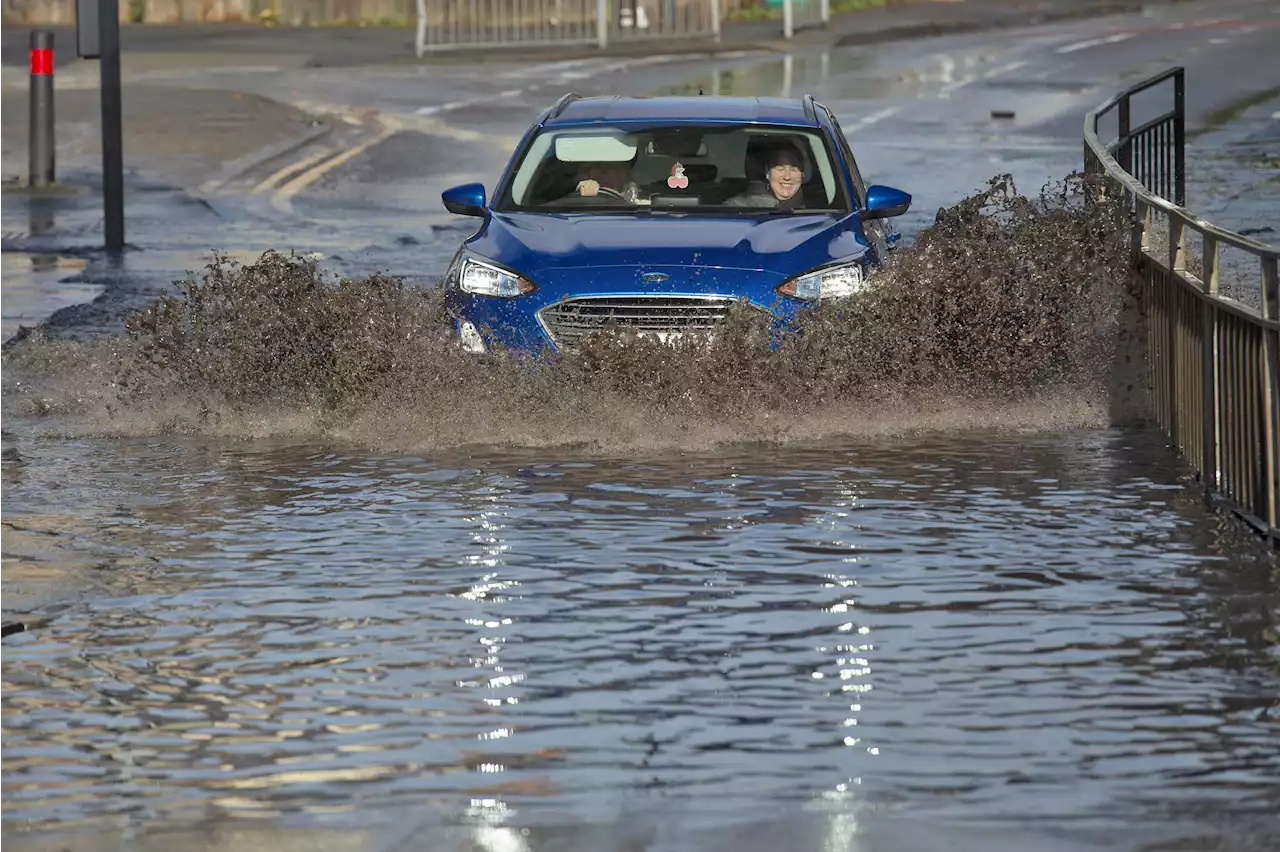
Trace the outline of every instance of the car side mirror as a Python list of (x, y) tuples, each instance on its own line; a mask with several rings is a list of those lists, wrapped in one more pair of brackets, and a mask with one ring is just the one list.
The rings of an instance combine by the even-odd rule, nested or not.
[(442, 201), (444, 206), (449, 212), (460, 215), (477, 216), (484, 216), (486, 211), (486, 192), (483, 184), (471, 183), (451, 188), (442, 193)]
[(912, 195), (895, 188), (881, 185), (873, 185), (867, 188), (865, 208), (861, 217), (866, 220), (892, 218), (903, 215), (908, 211), (912, 201)]

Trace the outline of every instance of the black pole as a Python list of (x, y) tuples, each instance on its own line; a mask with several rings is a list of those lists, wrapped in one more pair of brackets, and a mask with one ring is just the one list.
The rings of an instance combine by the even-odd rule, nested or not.
[(1118, 155), (1118, 164), (1123, 171), (1129, 174), (1133, 172), (1131, 129), (1130, 94), (1126, 92), (1119, 103), (1118, 124), (1118, 138), (1119, 142)]
[(54, 36), (52, 32), (37, 30), (31, 32), (29, 37), (30, 55), (30, 115), (29, 138), (29, 185), (35, 187), (45, 186), (55, 182), (54, 90), (53, 65)]
[(119, 27), (119, 0), (100, 0), (99, 15), (100, 78), (103, 166), (104, 222), (105, 248), (111, 252), (122, 252), (124, 245), (123, 161), (122, 142), (122, 108)]
[(1174, 127), (1174, 203), (1180, 206), (1186, 206), (1185, 191), (1185, 72), (1180, 66), (1176, 72), (1174, 80), (1175, 84), (1174, 103), (1175, 120)]

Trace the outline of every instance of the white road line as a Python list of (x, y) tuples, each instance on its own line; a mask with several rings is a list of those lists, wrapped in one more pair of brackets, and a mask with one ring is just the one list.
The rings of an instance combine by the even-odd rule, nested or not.
[[(596, 77), (621, 71), (639, 66), (667, 63), (683, 59), (696, 59), (698, 56), (664, 55), (630, 59), (595, 65), (584, 71), (562, 70), (552, 78), (523, 88), (513, 89), (465, 100), (450, 102), (444, 104), (424, 106), (414, 110), (414, 114), (420, 116), (431, 116), (460, 109), (484, 104), (492, 100), (518, 97), (545, 88), (555, 82), (567, 82), (573, 80)], [(579, 60), (559, 63), (549, 67), (567, 68), (574, 67), (574, 62), (600, 62), (596, 60)]]
[(481, 98), (468, 101), (458, 101), (437, 105), (422, 107), (414, 111), (414, 114), (422, 116), (434, 115), (438, 113), (450, 111), (468, 106), (472, 104), (481, 103), (488, 98)]
[(953, 92), (979, 79), (987, 80), (1019, 69), (1027, 65), (1027, 61), (1015, 61), (991, 69), (979, 76), (970, 76), (942, 87), (939, 91), (939, 97), (945, 99)]
[(646, 57), (620, 60), (615, 62), (603, 63), (584, 70), (577, 70), (562, 72), (556, 76), (557, 81), (565, 81), (592, 78), (646, 65), (665, 64), (682, 60), (694, 61), (709, 58), (708, 54), (690, 54), (685, 56), (664, 54), (659, 54)]
[(973, 151), (978, 145), (984, 150), (1003, 152), (1075, 152), (1079, 145), (1049, 142), (1021, 141), (1014, 143), (994, 142), (984, 138), (965, 137), (952, 140), (932, 141), (914, 140), (900, 141), (884, 138), (868, 138), (858, 143), (861, 149), (873, 148), (887, 150), (919, 151), (930, 150), (948, 151), (957, 150)]
[[(567, 60), (545, 64), (541, 66), (539, 70), (546, 71), (551, 71), (562, 70), (580, 67), (600, 61), (596, 59), (577, 59), (575, 60)], [(507, 79), (523, 77), (527, 77), (529, 73), (529, 69), (525, 67), (505, 72), (497, 76)]]
[(484, 104), (493, 100), (511, 98), (528, 94), (546, 87), (546, 83), (539, 83), (520, 89), (514, 89), (467, 100), (451, 102), (445, 104), (422, 107), (415, 110), (414, 114), (420, 116), (430, 116), (465, 108)]
[(1271, 119), (1280, 121), (1280, 111), (1277, 111), (1271, 115)]
[(857, 122), (849, 126), (845, 131), (846, 136), (850, 135), (875, 124), (900, 112), (904, 108), (900, 106), (886, 108), (871, 114), (861, 119)]
[(1063, 55), (1094, 47), (1122, 42), (1134, 37), (1134, 33), (1119, 33), (1111, 36), (1097, 38), (1071, 44), (1061, 47), (1056, 50), (1056, 54)]
[(946, 83), (953, 83), (955, 80), (955, 73), (956, 65), (950, 56), (944, 54), (941, 58), (941, 72), (940, 81)]
[(984, 75), (984, 79), (988, 79), (1018, 70), (1029, 64), (1025, 61), (1014, 61), (990, 70)]

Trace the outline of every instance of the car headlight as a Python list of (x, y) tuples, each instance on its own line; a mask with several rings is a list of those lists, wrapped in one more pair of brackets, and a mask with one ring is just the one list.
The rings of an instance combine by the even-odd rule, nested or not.
[(788, 280), (776, 288), (777, 292), (792, 298), (808, 301), (846, 297), (863, 290), (866, 285), (866, 276), (861, 260), (855, 262), (832, 266), (812, 271)]
[(454, 281), (458, 287), (464, 291), (480, 295), (507, 298), (511, 298), (523, 295), (536, 289), (535, 285), (519, 275), (491, 264), (483, 262), (473, 257), (463, 257), (458, 265), (454, 274)]

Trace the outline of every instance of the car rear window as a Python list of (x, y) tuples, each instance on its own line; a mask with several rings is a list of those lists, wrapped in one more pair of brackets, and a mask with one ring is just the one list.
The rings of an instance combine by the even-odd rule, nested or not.
[[(819, 131), (756, 125), (700, 126), (683, 123), (670, 125), (605, 125), (544, 129), (530, 141), (494, 209), (501, 211), (583, 212), (644, 209), (723, 215), (758, 214), (764, 212), (846, 212), (850, 209), (842, 177), (824, 136)], [(777, 164), (772, 184), (768, 165)]]

